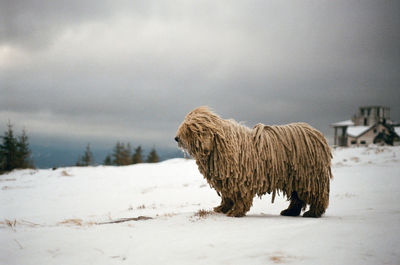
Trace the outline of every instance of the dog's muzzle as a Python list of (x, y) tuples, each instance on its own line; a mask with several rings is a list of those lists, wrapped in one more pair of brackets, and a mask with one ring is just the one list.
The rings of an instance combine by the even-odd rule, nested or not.
[(179, 138), (177, 137), (173, 138), (175, 139), (175, 141), (179, 143)]

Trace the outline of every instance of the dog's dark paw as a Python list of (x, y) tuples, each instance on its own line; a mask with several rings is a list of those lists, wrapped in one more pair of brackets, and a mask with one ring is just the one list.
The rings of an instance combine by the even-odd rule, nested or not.
[(280, 215), (285, 216), (299, 216), (301, 211), (302, 210), (294, 209), (288, 209), (281, 211)]
[(318, 215), (311, 211), (308, 211), (304, 213), (303, 216), (304, 217), (318, 218), (322, 216), (320, 215)]

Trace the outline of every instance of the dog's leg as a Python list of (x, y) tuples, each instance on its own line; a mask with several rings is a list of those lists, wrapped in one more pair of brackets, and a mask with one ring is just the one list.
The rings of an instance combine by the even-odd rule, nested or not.
[(247, 213), (251, 206), (251, 203), (240, 201), (236, 202), (235, 201), (233, 208), (227, 212), (227, 216), (234, 217), (243, 217)]
[(321, 192), (317, 197), (316, 195), (316, 199), (311, 202), (309, 211), (305, 212), (303, 215), (303, 217), (321, 217), (321, 215), (325, 213), (325, 211), (329, 204), (329, 192)]
[(215, 212), (224, 213), (224, 214), (228, 212), (228, 211), (232, 209), (233, 205), (233, 201), (230, 199), (222, 195), (222, 197), (221, 204), (218, 206), (214, 208), (214, 210)]
[(249, 196), (243, 198), (239, 195), (233, 203), (233, 205), (232, 209), (227, 212), (227, 215), (231, 217), (239, 217), (246, 216), (244, 215), (248, 212), (252, 205), (253, 198), (254, 196), (253, 195), (249, 195)]
[(312, 217), (316, 218), (321, 217), (321, 216), (325, 211), (325, 209), (321, 208), (314, 204), (315, 205), (311, 204), (313, 205), (310, 205), (310, 210), (304, 213), (303, 216), (304, 217)]
[(300, 215), (301, 210), (305, 205), (305, 203), (298, 198), (297, 192), (293, 191), (290, 198), (290, 203), (289, 207), (285, 210), (281, 211), (281, 213), (280, 214), (284, 216), (296, 216)]
[(305, 212), (303, 215), (303, 217), (314, 217), (316, 218), (321, 217), (322, 214), (324, 214), (327, 207), (328, 206), (329, 198), (320, 198), (320, 200), (318, 200), (314, 203), (311, 204), (310, 207), (309, 211)]

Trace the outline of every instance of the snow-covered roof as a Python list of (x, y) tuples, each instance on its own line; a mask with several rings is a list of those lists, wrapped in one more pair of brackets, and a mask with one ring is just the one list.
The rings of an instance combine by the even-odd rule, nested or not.
[(370, 129), (373, 126), (349, 126), (347, 129), (347, 135), (354, 137), (357, 137), (361, 135)]
[(394, 127), (395, 132), (399, 137), (400, 135), (400, 127), (398, 126), (396, 127)]
[(336, 123), (330, 124), (335, 127), (346, 126), (353, 126), (354, 124), (352, 120), (344, 120), (346, 121), (341, 121)]

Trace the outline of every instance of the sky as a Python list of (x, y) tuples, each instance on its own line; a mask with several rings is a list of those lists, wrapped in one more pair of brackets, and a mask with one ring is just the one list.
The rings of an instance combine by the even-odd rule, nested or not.
[(383, 105), (391, 107), (391, 118), (400, 122), (400, 1), (320, 1), (150, 1), (72, 0), (66, 1), (0, 0), (0, 128), (3, 132), (9, 119), (17, 130), (26, 128), (32, 144), (59, 147), (82, 146), (89, 142), (94, 146), (107, 148), (119, 141), (130, 141), (133, 146), (140, 145), (169, 149), (176, 148), (173, 138), (186, 113), (198, 106), (208, 105), (225, 118), (233, 118), (251, 127), (260, 122), (266, 124), (282, 124), (298, 121), (308, 122), (330, 138), (333, 134), (331, 123), (348, 119), (363, 105)]

